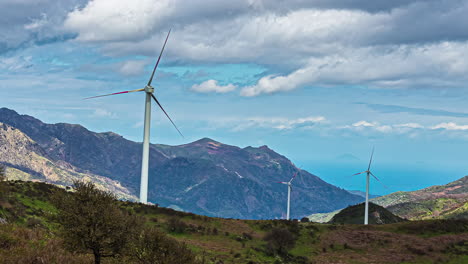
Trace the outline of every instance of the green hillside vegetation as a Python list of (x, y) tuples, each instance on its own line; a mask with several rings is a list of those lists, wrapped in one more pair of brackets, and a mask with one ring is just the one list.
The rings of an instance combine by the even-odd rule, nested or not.
[(372, 202), (383, 206), (393, 213), (402, 217), (413, 220), (440, 219), (463, 218), (467, 219), (468, 213), (468, 175), (458, 180), (445, 185), (433, 186), (421, 190), (410, 192), (397, 192), (384, 196), (372, 199)]
[[(104, 254), (112, 257), (102, 257), (102, 263), (281, 263), (413, 263), (461, 263), (468, 260), (466, 256), (468, 252), (468, 220), (444, 220), (400, 223), (385, 225), (341, 225), (279, 220), (244, 220), (212, 218), (155, 206), (111, 200), (122, 213), (115, 212), (117, 220), (121, 215), (137, 219), (134, 225), (138, 226), (139, 220), (145, 232), (139, 233), (131, 227), (127, 233), (128, 240), (122, 245), (106, 244)], [(93, 251), (66, 243), (70, 238), (70, 230), (64, 228), (63, 209), (56, 206), (60, 203), (58, 197), (69, 197), (65, 200), (77, 199), (76, 193), (44, 183), (32, 182), (11, 181), (0, 183), (1, 192), (0, 203), (0, 217), (9, 223), (0, 225), (0, 263), (90, 263), (94, 261)], [(85, 212), (92, 214), (93, 210), (84, 208)], [(115, 221), (109, 226), (123, 224)], [(69, 215), (77, 212), (68, 210)], [(68, 208), (80, 207), (76, 205)]]
[[(468, 219), (468, 175), (458, 180), (445, 185), (433, 186), (420, 190), (409, 192), (398, 192), (372, 199), (369, 201), (384, 207), (394, 214), (400, 217), (411, 220), (446, 219)], [(317, 222), (327, 222), (342, 210), (337, 210), (329, 213), (313, 214), (307, 217), (312, 221)]]
[[(360, 204), (348, 207), (342, 210), (332, 217), (329, 223), (340, 224), (362, 224), (364, 221), (365, 203)], [(397, 223), (405, 221), (405, 220), (393, 214), (382, 206), (377, 205), (373, 203), (369, 203), (369, 224), (386, 224)]]

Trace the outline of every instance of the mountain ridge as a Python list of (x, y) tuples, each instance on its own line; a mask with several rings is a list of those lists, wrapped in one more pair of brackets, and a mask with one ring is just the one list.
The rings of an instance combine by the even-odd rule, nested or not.
[[(312, 210), (316, 212), (325, 212), (361, 202), (362, 198), (325, 182), (318, 177), (296, 167), (289, 159), (266, 146), (242, 148), (225, 144), (209, 138), (203, 138), (190, 143), (174, 146), (159, 144), (150, 144), (149, 201), (167, 207), (180, 208), (194, 213), (220, 217), (261, 219), (266, 218), (281, 218), (285, 211), (287, 188), (275, 182), (289, 179), (295, 173), (300, 172), (292, 194), (293, 203), (291, 211), (293, 218), (301, 218)], [(141, 165), (141, 142), (133, 142), (113, 132), (95, 133), (80, 125), (72, 125), (64, 123), (46, 124), (33, 117), (21, 115), (10, 109), (0, 108), (0, 121), (19, 130), (31, 139), (38, 148), (33, 152), (55, 164), (62, 164), (80, 175), (92, 175), (110, 179), (134, 196), (138, 193)], [(0, 152), (0, 162), (5, 163), (4, 155)]]

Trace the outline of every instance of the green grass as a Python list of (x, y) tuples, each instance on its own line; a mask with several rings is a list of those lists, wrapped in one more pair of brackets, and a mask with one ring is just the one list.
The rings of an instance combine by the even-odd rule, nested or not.
[[(437, 220), (399, 223), (386, 225), (373, 225), (365, 227), (361, 225), (339, 225), (308, 223), (295, 223), (287, 221), (273, 220), (242, 220), (214, 218), (176, 211), (170, 209), (144, 205), (128, 202), (121, 202), (121, 207), (146, 218), (146, 224), (154, 226), (179, 241), (185, 242), (189, 248), (200, 256), (204, 256), (207, 264), (220, 262), (227, 263), (274, 263), (280, 261), (281, 257), (268, 255), (265, 249), (266, 242), (262, 238), (274, 227), (286, 228), (298, 233), (295, 245), (289, 252), (282, 263), (308, 263), (312, 261), (319, 263), (365, 263), (361, 259), (369, 255), (377, 259), (381, 258), (386, 251), (398, 250), (398, 244), (379, 245), (370, 237), (363, 236), (363, 247), (344, 247), (353, 244), (345, 235), (354, 232), (368, 232), (379, 239), (384, 239), (387, 234), (393, 236), (409, 236), (415, 239), (436, 238), (441, 235), (452, 236), (457, 239), (468, 232), (468, 220), (462, 220), (455, 222), (451, 220)], [(57, 228), (52, 216), (58, 212), (49, 200), (52, 192), (65, 192), (65, 190), (41, 183), (21, 182), (0, 183), (0, 185), (8, 187), (10, 195), (0, 205), (0, 215), (7, 216), (9, 222), (21, 227), (31, 229), (27, 224), (29, 219), (39, 219), (48, 235), (31, 243), (35, 245), (54, 239)], [(455, 245), (446, 252), (436, 250), (432, 253), (450, 263), (466, 263), (467, 258), (458, 254), (464, 252), (466, 245)], [(169, 232), (168, 223), (171, 218), (176, 218), (185, 223), (189, 228), (180, 233)], [(406, 252), (414, 258), (414, 263), (433, 263), (424, 256)], [(438, 202), (438, 207), (444, 207), (450, 200)], [(213, 228), (217, 228), (217, 234), (213, 234)], [(324, 247), (328, 249), (326, 253), (322, 252)], [(3, 238), (0, 231), (0, 243)], [(328, 247), (332, 242), (333, 248)], [(252, 238), (245, 237), (245, 233)], [(352, 255), (355, 259), (348, 258)], [(11, 208), (5, 208), (8, 204)], [(0, 247), (0, 257), (2, 251)]]

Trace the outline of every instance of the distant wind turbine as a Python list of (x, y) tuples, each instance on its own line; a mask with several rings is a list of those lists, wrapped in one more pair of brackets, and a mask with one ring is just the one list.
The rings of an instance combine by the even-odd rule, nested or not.
[(277, 182), (283, 184), (288, 185), (288, 190), (287, 207), (287, 214), (286, 219), (289, 220), (290, 220), (290, 196), (292, 189), (292, 182), (295, 178), (297, 175), (297, 171), (290, 180), (289, 182)]
[(102, 95), (90, 97), (85, 99), (90, 99), (108, 96), (130, 93), (135, 92), (145, 92), (146, 94), (145, 108), (144, 125), (143, 148), (140, 189), (140, 202), (147, 204), (148, 186), (149, 155), (150, 134), (151, 112), (151, 97), (161, 109), (178, 132), (183, 138), (182, 134), (160, 103), (153, 93), (154, 93), (154, 89), (151, 85), (152, 81), (161, 58), (168, 39), (170, 34), (171, 30), (169, 30), (163, 46), (160, 53), (150, 78), (145, 88)]
[(371, 175), (378, 181), (380, 181), (370, 170), (371, 165), (373, 157), (374, 152), (374, 148), (373, 147), (372, 152), (367, 170), (359, 173), (353, 174), (353, 176), (356, 175), (363, 174), (361, 173), (366, 173), (366, 194), (365, 209), (364, 224), (367, 225), (368, 225), (369, 206), (369, 189), (370, 175)]

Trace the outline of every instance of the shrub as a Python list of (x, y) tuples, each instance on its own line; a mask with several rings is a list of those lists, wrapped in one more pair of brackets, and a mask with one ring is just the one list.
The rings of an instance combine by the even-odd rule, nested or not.
[(176, 217), (171, 217), (168, 222), (168, 230), (169, 232), (180, 233), (184, 233), (186, 230), (188, 226), (185, 222), (180, 219)]
[(128, 248), (128, 253), (134, 261), (138, 263), (165, 264), (181, 263), (188, 264), (200, 263), (196, 260), (196, 256), (186, 245), (166, 236), (166, 235), (153, 227), (146, 227), (130, 244)]
[(281, 255), (285, 255), (289, 252), (287, 251), (295, 246), (296, 238), (288, 229), (282, 228), (274, 228), (264, 236), (264, 240), (267, 241), (267, 253), (272, 255), (276, 254)]

